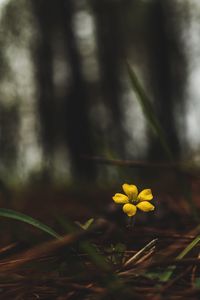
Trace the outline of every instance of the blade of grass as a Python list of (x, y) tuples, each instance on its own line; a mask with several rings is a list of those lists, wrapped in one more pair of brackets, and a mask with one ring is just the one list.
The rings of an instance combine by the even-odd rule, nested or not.
[[(182, 251), (176, 258), (177, 260), (181, 260), (182, 259), (197, 245), (200, 241), (200, 235), (199, 235)], [(169, 267), (168, 267), (166, 271), (162, 274), (160, 275), (159, 280), (163, 282), (167, 282), (171, 277), (176, 268), (176, 266), (171, 266)]]
[[(87, 240), (83, 241), (79, 241), (80, 249), (86, 253), (95, 264), (98, 267), (102, 270), (106, 271), (110, 271), (110, 266), (108, 262), (106, 260), (103, 254), (99, 253), (101, 252), (96, 250), (99, 249), (96, 247), (91, 243)], [(67, 233), (71, 233), (76, 232), (77, 228), (73, 226), (75, 225), (67, 221), (67, 219), (61, 216), (58, 216), (57, 219), (58, 221), (63, 227), (66, 231)], [(92, 224), (94, 220), (94, 219), (90, 218), (86, 223), (89, 221), (90, 224)], [(83, 227), (82, 229), (85, 231), (86, 231)]]
[(3, 217), (4, 217), (17, 220), (28, 224), (33, 226), (41, 230), (46, 233), (47, 233), (55, 238), (60, 239), (61, 237), (61, 236), (48, 226), (37, 220), (27, 215), (10, 209), (0, 208), (0, 216)]
[[(171, 150), (168, 142), (166, 138), (165, 134), (155, 113), (152, 106), (151, 102), (148, 97), (144, 90), (135, 73), (133, 69), (130, 65), (128, 61), (127, 63), (127, 67), (129, 76), (131, 81), (132, 87), (135, 92), (137, 96), (138, 101), (142, 108), (144, 114), (151, 128), (155, 134), (156, 134), (165, 153), (167, 158), (172, 161), (173, 159), (173, 154)], [(193, 200), (191, 196), (191, 192), (189, 184), (184, 178), (183, 174), (181, 173), (180, 179), (180, 183), (183, 188), (182, 189), (183, 193), (186, 198), (188, 203), (190, 206), (192, 214), (194, 218), (194, 220), (199, 221), (199, 216), (197, 212), (196, 207), (193, 202)]]
[(171, 151), (168, 143), (162, 128), (158, 119), (154, 111), (150, 101), (144, 90), (137, 77), (133, 69), (127, 61), (127, 66), (129, 77), (131, 81), (132, 87), (136, 94), (140, 105), (141, 105), (142, 109), (147, 121), (148, 121), (150, 126), (159, 139), (165, 153), (169, 160), (173, 160), (173, 155)]
[(177, 260), (179, 260), (185, 257), (185, 255), (187, 255), (200, 241), (200, 235), (198, 235), (183, 251), (177, 256)]
[(99, 250), (98, 252), (97, 249), (93, 244), (88, 241), (85, 241), (80, 243), (80, 248), (87, 254), (97, 267), (103, 271), (107, 272), (111, 272), (111, 267), (107, 261), (103, 254), (101, 254)]
[(84, 230), (90, 229), (89, 228), (92, 224), (94, 222), (94, 218), (91, 218), (89, 219), (84, 223), (83, 224), (78, 221), (75, 221), (75, 225), (76, 224), (81, 228)]

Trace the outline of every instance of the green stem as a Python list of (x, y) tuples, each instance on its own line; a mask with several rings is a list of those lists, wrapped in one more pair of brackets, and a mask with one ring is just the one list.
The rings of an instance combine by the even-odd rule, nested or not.
[(127, 227), (130, 229), (134, 229), (133, 228), (135, 224), (135, 220), (136, 220), (135, 216), (131, 217), (127, 217), (129, 218), (128, 221)]

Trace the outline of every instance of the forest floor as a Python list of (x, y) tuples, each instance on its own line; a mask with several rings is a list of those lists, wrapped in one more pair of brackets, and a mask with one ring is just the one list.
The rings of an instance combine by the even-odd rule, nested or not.
[[(123, 212), (114, 205), (111, 200), (114, 191), (91, 191), (81, 196), (80, 193), (68, 193), (47, 187), (46, 188), (34, 189), (16, 193), (16, 198), (13, 202), (11, 208), (24, 212), (50, 226), (62, 235), (62, 239), (53, 239), (43, 234), (36, 228), (11, 220), (2, 219), (1, 232), (0, 263), (0, 299), (21, 300), (43, 299), (74, 300), (133, 299), (137, 300), (184, 299), (199, 299), (200, 291), (200, 246), (198, 242), (200, 238), (200, 227), (191, 210), (191, 204), (178, 194), (162, 192), (163, 187), (159, 190), (155, 200), (156, 211), (146, 214), (138, 214), (134, 226), (127, 225), (127, 219)], [(198, 189), (200, 184), (195, 182), (192, 188), (194, 204), (197, 212), (199, 196)], [(91, 218), (95, 219), (88, 228), (81, 228), (75, 221), (84, 223)]]

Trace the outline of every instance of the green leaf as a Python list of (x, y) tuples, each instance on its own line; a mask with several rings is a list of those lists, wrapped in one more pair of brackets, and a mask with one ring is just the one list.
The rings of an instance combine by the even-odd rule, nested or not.
[(117, 243), (115, 246), (115, 251), (119, 253), (124, 253), (126, 250), (126, 245), (122, 243)]
[(99, 269), (106, 271), (110, 271), (110, 267), (111, 268), (105, 257), (102, 255), (97, 247), (98, 246), (93, 245), (89, 242), (88, 241), (84, 241), (80, 243), (80, 245), (81, 249), (86, 253), (87, 253), (90, 258), (95, 264)]
[(195, 289), (196, 288), (200, 288), (200, 278), (199, 277), (195, 279), (194, 284)]
[(25, 214), (9, 209), (0, 208), (0, 216), (3, 217), (4, 217), (17, 220), (31, 225), (47, 233), (55, 238), (60, 239), (61, 237), (61, 236), (48, 226), (37, 220)]
[(136, 75), (133, 69), (127, 61), (127, 67), (129, 76), (131, 81), (132, 87), (136, 94), (138, 101), (141, 106), (146, 119), (149, 123), (149, 124), (153, 131), (157, 136), (160, 141), (160, 142), (167, 157), (171, 160), (173, 159), (173, 155), (171, 151), (165, 135), (158, 119), (153, 109), (151, 102), (145, 92)]
[(91, 218), (89, 219), (83, 224), (77, 221), (75, 223), (84, 230), (86, 230), (91, 226), (94, 221), (94, 218)]
[(171, 277), (176, 268), (176, 266), (172, 265), (174, 266), (171, 266), (167, 267), (166, 271), (160, 274), (159, 279), (161, 282), (167, 282)]
[(143, 275), (143, 276), (149, 279), (154, 280), (159, 280), (163, 281), (161, 279), (162, 273), (159, 271), (155, 272), (157, 271), (153, 272), (154, 271), (150, 272), (151, 271), (147, 272)]

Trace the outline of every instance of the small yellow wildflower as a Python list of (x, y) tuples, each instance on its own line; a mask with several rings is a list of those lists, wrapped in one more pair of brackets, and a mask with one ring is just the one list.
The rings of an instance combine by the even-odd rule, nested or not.
[(151, 189), (145, 189), (138, 193), (138, 188), (134, 185), (130, 185), (126, 183), (122, 185), (123, 190), (125, 194), (117, 193), (112, 197), (115, 203), (120, 204), (124, 204), (123, 207), (123, 211), (130, 217), (134, 216), (137, 212), (137, 208), (143, 211), (144, 212), (148, 212), (154, 210), (155, 208), (150, 202), (153, 198), (152, 192)]

